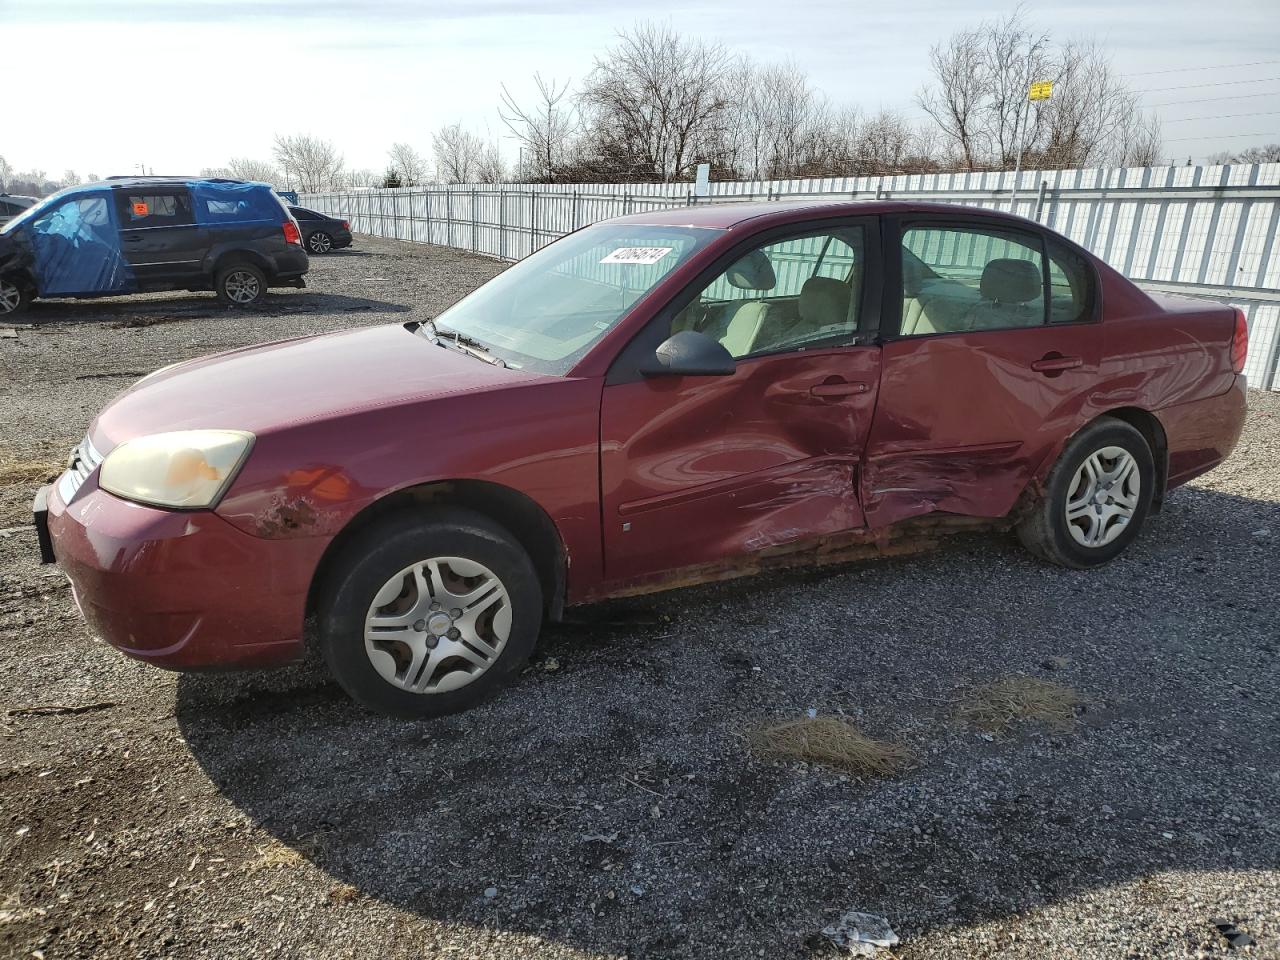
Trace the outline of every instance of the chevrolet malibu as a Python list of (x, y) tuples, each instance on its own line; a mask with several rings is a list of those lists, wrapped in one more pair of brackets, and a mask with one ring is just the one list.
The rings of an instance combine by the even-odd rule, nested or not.
[(894, 548), (913, 527), (1002, 519), (1036, 557), (1072, 568), (1095, 568), (1123, 552), (1170, 489), (1220, 464), (1236, 445), (1245, 415), (1245, 317), (1228, 305), (1153, 298), (1079, 247), (1033, 222), (982, 210), (902, 202), (687, 207), (611, 220), (578, 231), (531, 255), (432, 320), (291, 340), (181, 363), (139, 380), (98, 415), (59, 479), (35, 498), (42, 552), (69, 575), (80, 610), (97, 633), (126, 654), (171, 669), (272, 666), (298, 660), (315, 647), (339, 683), (363, 705), (398, 716), (434, 715), (465, 708), (493, 691), (530, 656), (542, 623), (575, 604), (752, 572), (778, 564), (839, 560)]

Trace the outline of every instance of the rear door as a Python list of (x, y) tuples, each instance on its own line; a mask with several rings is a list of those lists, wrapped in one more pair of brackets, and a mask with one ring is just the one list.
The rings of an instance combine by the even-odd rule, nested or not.
[(900, 304), (898, 333), (885, 341), (879, 402), (870, 435), (862, 484), (862, 499), (870, 525), (877, 527), (936, 510), (983, 517), (1005, 516), (1047, 456), (1075, 426), (1083, 403), (1097, 376), (1101, 343), (1096, 277), (1085, 258), (1037, 230), (1011, 227), (985, 217), (886, 218), (887, 281), (886, 306)]
[[(615, 363), (603, 391), (601, 418), (601, 472), (605, 574), (614, 583), (778, 549), (810, 538), (863, 526), (854, 480), (875, 404), (881, 352), (872, 342), (879, 315), (880, 243), (876, 218), (856, 218), (773, 232), (730, 253), (660, 314)], [(738, 361), (732, 376), (644, 378), (636, 372), (637, 363), (674, 332), (693, 329), (719, 340)]]
[(121, 250), (132, 267), (141, 288), (162, 289), (185, 286), (201, 278), (202, 263), (209, 246), (209, 232), (195, 223), (190, 192), (183, 186), (146, 186), (133, 189), (122, 189), (115, 192), (120, 229)]

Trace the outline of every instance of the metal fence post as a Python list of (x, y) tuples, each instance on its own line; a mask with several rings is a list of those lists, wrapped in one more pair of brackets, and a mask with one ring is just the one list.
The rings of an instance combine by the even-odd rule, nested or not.
[(1039, 186), (1034, 217), (1038, 222), (1041, 218), (1045, 204), (1048, 185), (1047, 180), (1042, 179)]
[(452, 230), (453, 222), (452, 197), (452, 190), (447, 185), (445, 188), (446, 202), (446, 246), (453, 246), (453, 234)]
[(536, 251), (536, 200), (537, 192), (531, 187), (529, 192), (530, 200), (530, 236), (529, 255)]
[(479, 252), (478, 247), (478, 231), (477, 200), (477, 191), (472, 187), (470, 199), (471, 233), (471, 245), (470, 249), (474, 252)]

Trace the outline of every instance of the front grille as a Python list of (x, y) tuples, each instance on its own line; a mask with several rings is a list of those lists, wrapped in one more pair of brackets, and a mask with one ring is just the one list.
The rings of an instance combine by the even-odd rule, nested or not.
[(67, 468), (58, 482), (58, 493), (64, 504), (69, 503), (71, 498), (100, 464), (103, 457), (94, 446), (87, 435), (77, 447), (73, 449), (69, 457)]

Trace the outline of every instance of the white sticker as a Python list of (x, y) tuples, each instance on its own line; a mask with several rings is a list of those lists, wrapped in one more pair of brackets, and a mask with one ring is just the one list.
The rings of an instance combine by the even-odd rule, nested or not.
[(614, 250), (598, 262), (603, 263), (634, 264), (647, 265), (656, 263), (672, 251), (673, 247), (628, 247)]

